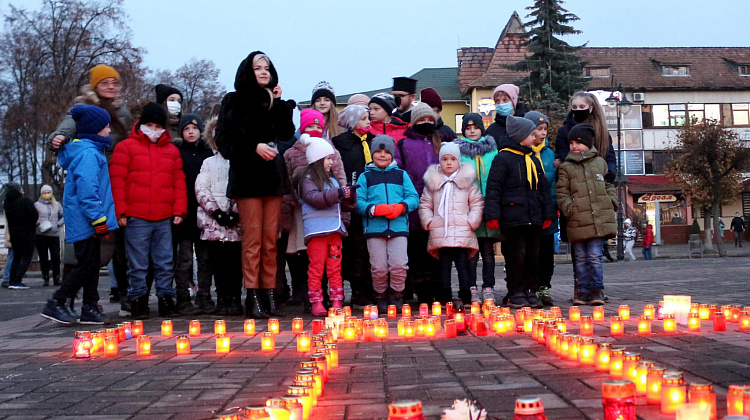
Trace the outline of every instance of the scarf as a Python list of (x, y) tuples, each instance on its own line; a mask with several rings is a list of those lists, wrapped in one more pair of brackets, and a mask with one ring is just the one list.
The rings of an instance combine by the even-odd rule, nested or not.
[(367, 134), (363, 134), (365, 135), (359, 136), (363, 147), (364, 155), (366, 164), (372, 162), (371, 152), (366, 140), (367, 140)]
[(448, 233), (449, 219), (447, 212), (449, 208), (449, 202), (452, 197), (452, 191), (455, 183), (455, 179), (458, 173), (460, 168), (453, 173), (449, 176), (444, 175), (444, 182), (438, 188), (444, 188), (438, 208), (438, 214), (443, 218), (444, 224), (444, 237), (447, 237)]
[(529, 185), (531, 189), (537, 189), (538, 183), (538, 176), (535, 163), (532, 158), (532, 153), (527, 154), (517, 150), (509, 148), (505, 148), (499, 151), (501, 152), (506, 151), (517, 155), (524, 156), (526, 167), (527, 178)]
[(477, 182), (480, 189), (481, 191), (482, 187), (482, 176), (484, 173), (484, 165), (483, 160), (481, 156), (476, 156), (475, 159), (476, 164)]

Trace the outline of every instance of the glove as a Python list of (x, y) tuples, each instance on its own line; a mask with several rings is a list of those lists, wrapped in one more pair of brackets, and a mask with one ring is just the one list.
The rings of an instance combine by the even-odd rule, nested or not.
[(231, 211), (227, 214), (228, 220), (228, 225), (226, 226), (232, 226), (236, 225), (239, 221), (239, 217), (238, 213)]
[(356, 189), (360, 186), (358, 185), (354, 185), (352, 186), (346, 186), (339, 188), (339, 198), (343, 200), (351, 199), (351, 198), (356, 196)]
[(548, 220), (544, 220), (542, 227), (544, 229), (546, 229), (550, 227), (552, 223), (552, 220), (550, 219), (546, 219)]
[(486, 224), (488, 229), (491, 231), (499, 230), (499, 220), (497, 219), (489, 219)]
[(398, 203), (399, 204), (394, 204), (390, 206), (390, 214), (389, 214), (385, 216), (389, 219), (394, 219), (400, 216), (404, 212), (405, 208), (404, 204)]
[(217, 222), (220, 226), (228, 226), (229, 224), (229, 218), (228, 214), (220, 209), (216, 209), (218, 210), (214, 210), (211, 214), (212, 216)]
[(378, 205), (375, 205), (372, 212), (373, 216), (386, 216), (390, 214), (392, 210), (391, 211), (391, 206), (387, 204), (382, 204)]
[(616, 178), (615, 174), (612, 172), (608, 172), (604, 177), (605, 181), (613, 184)]
[(92, 224), (95, 230), (95, 236), (99, 238), (102, 238), (108, 236), (109, 232), (108, 226), (106, 225), (106, 221), (103, 221), (98, 223)]

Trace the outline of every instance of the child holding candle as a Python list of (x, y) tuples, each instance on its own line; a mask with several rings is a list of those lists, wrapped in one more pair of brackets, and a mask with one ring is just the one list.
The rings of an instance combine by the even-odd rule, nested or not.
[(419, 215), (423, 228), (429, 232), (428, 252), (440, 260), (442, 289), (439, 299), (444, 303), (452, 301), (451, 280), (451, 270), (454, 263), (458, 272), (459, 284), (459, 295), (465, 305), (471, 303), (470, 287), (476, 287), (476, 279), (470, 284), (469, 261), (478, 251), (478, 243), (475, 231), (482, 222), (484, 205), (482, 194), (476, 182), (476, 173), (472, 165), (460, 162), (461, 154), (458, 143), (446, 142), (441, 145), (439, 156), (440, 163), (431, 165), (424, 174), (425, 186), (419, 205)]
[(559, 168), (559, 176), (556, 192), (560, 210), (568, 220), (567, 233), (575, 254), (574, 265), (579, 288), (577, 297), (572, 301), (577, 305), (604, 305), (603, 282), (602, 242), (616, 235), (617, 228), (615, 220), (617, 205), (614, 186), (605, 180), (608, 170), (606, 161), (598, 155), (597, 149), (593, 146), (597, 132), (592, 125), (584, 123), (571, 128), (568, 137), (571, 151)]
[(329, 294), (333, 308), (342, 309), (343, 285), (341, 274), (341, 238), (347, 234), (342, 218), (342, 212), (354, 207), (357, 186), (341, 186), (332, 172), (335, 151), (329, 142), (319, 137), (312, 137), (305, 132), (298, 141), (306, 145), (305, 153), (308, 164), (307, 168), (295, 178), (296, 189), (302, 205), (302, 220), (304, 231), (304, 240), (309, 258), (308, 277), (308, 292), (314, 316), (325, 316), (327, 312), (322, 302), (321, 279), (325, 270), (329, 280)]
[[(394, 159), (395, 145), (394, 139), (387, 135), (378, 135), (371, 142), (372, 162), (366, 165), (365, 172), (357, 179), (357, 184), (361, 189), (357, 198), (357, 211), (364, 217), (364, 235), (367, 241), (372, 271), (373, 285), (379, 313), (386, 313), (388, 304), (396, 305), (400, 309), (403, 304), (403, 297), (408, 259), (407, 254), (407, 238), (409, 234), (408, 213), (419, 206), (419, 197), (408, 174), (397, 166)], [(386, 295), (389, 285), (389, 275), (391, 292), (388, 300)]]

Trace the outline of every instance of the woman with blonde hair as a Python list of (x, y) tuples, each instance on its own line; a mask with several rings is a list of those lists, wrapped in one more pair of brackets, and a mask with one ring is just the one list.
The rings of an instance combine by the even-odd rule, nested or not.
[(36, 231), (36, 248), (39, 256), (40, 266), (44, 286), (49, 286), (49, 273), (51, 268), (54, 285), (60, 285), (60, 250), (59, 227), (64, 224), (62, 206), (54, 199), (52, 186), (47, 185), (43, 185), (41, 189), (39, 198), (34, 205), (39, 215)]
[(339, 113), (336, 107), (337, 103), (333, 87), (327, 81), (320, 81), (313, 89), (311, 104), (311, 108), (320, 112), (324, 115), (325, 121), (325, 127), (323, 136), (326, 140), (330, 140), (343, 132), (342, 128), (338, 125)]

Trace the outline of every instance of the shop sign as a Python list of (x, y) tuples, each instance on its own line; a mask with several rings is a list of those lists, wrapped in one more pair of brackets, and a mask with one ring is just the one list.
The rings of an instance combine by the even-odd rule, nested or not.
[(677, 196), (670, 194), (664, 194), (648, 193), (643, 195), (638, 199), (638, 203), (646, 203), (659, 201), (660, 202), (677, 202)]

